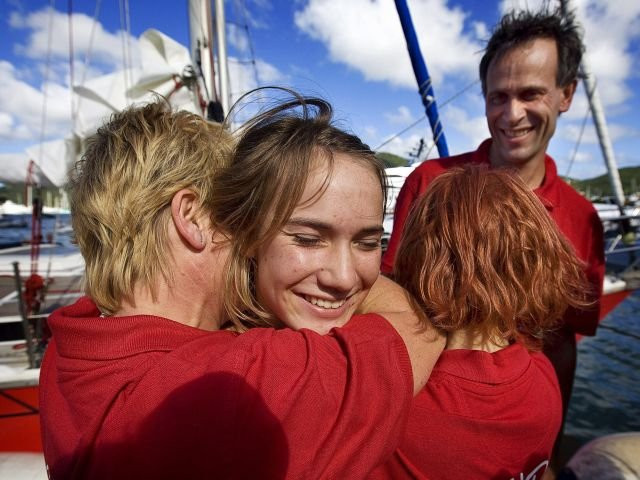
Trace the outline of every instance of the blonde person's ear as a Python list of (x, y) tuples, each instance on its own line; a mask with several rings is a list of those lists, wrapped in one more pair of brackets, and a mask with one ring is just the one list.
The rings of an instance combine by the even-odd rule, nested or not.
[(207, 235), (208, 231), (204, 223), (204, 216), (200, 215), (200, 206), (197, 195), (192, 191), (188, 189), (182, 189), (173, 196), (171, 204), (171, 215), (175, 226), (180, 235), (187, 244), (192, 248), (196, 250), (203, 250), (207, 243)]

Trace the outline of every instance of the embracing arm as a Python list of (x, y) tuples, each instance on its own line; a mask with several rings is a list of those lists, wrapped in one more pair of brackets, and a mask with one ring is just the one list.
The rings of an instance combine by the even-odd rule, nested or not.
[(411, 362), (413, 374), (414, 394), (418, 393), (425, 385), (437, 360), (445, 345), (446, 337), (418, 315), (412, 305), (408, 292), (391, 280), (381, 275), (376, 282), (360, 308), (360, 313), (376, 313), (384, 317), (395, 329), (404, 341)]

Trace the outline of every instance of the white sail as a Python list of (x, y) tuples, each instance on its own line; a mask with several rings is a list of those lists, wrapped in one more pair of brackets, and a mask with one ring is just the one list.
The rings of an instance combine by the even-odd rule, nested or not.
[(76, 150), (74, 138), (66, 138), (68, 139), (50, 141), (28, 147), (26, 152), (30, 159), (34, 161), (39, 171), (45, 175), (53, 185), (60, 187), (64, 186), (67, 181), (67, 175), (69, 170), (75, 162), (76, 158)]

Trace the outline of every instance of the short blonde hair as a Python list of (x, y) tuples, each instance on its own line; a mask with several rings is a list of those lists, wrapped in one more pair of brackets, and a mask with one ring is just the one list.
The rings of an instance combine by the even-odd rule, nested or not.
[(559, 230), (541, 202), (519, 177), (516, 172), (473, 165), (448, 170), (433, 181), (411, 212), (405, 227), (394, 268), (395, 280), (413, 295), (428, 318), (436, 326), (448, 332), (469, 328), (489, 340), (520, 340), (531, 350), (539, 348), (544, 334), (554, 327), (568, 306), (584, 308), (590, 305), (589, 287), (584, 274), (584, 264), (577, 258), (571, 245)]
[(213, 177), (217, 170), (227, 164), (233, 146), (231, 138), (219, 125), (210, 124), (197, 115), (184, 111), (172, 112), (165, 101), (158, 100), (145, 106), (132, 107), (111, 117), (87, 142), (86, 152), (72, 170), (69, 185), (72, 221), (75, 237), (86, 263), (86, 293), (91, 296), (103, 313), (111, 314), (119, 309), (124, 298), (130, 298), (137, 283), (148, 288), (155, 299), (155, 283), (160, 275), (170, 281), (171, 275), (165, 258), (169, 253), (166, 248), (168, 223), (170, 219), (170, 204), (175, 193), (184, 188), (192, 189), (199, 197), (200, 207), (212, 217)]

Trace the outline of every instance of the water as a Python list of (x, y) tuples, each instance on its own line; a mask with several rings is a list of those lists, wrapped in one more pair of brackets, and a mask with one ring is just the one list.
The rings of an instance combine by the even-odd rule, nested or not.
[[(14, 224), (22, 224), (18, 227), (4, 228), (0, 228), (0, 248), (6, 248), (12, 246), (17, 246), (24, 243), (30, 243), (31, 237), (31, 214), (24, 215), (4, 215), (2, 220), (9, 221)], [(42, 221), (42, 233), (44, 241), (54, 240), (53, 236), (55, 235), (55, 242), (66, 246), (70, 246), (70, 214), (61, 214), (56, 216), (43, 216)]]
[(596, 437), (613, 433), (633, 431), (640, 431), (640, 291), (636, 290), (601, 322), (596, 336), (584, 338), (578, 345), (578, 366), (565, 429), (565, 433), (583, 443)]

